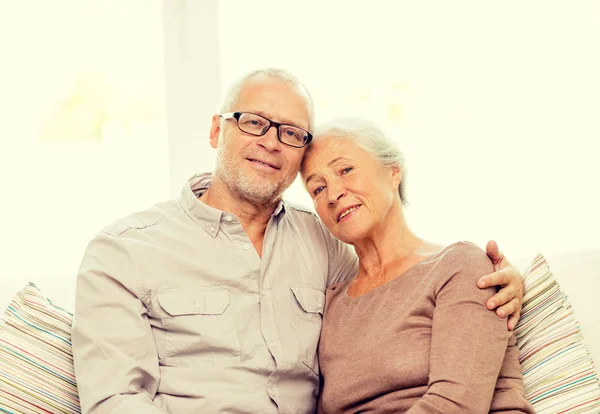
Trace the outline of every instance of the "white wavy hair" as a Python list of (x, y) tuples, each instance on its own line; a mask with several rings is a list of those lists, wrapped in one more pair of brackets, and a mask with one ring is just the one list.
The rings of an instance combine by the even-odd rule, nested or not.
[(387, 137), (383, 130), (374, 121), (361, 117), (339, 117), (322, 124), (318, 125), (314, 134), (313, 139), (308, 145), (307, 154), (310, 150), (313, 143), (324, 137), (334, 137), (348, 140), (354, 142), (378, 160), (383, 166), (390, 167), (399, 167), (402, 172), (402, 178), (398, 188), (399, 194), (402, 204), (407, 205), (406, 186), (406, 180), (407, 172), (405, 164), (405, 159), (403, 154), (394, 141)]

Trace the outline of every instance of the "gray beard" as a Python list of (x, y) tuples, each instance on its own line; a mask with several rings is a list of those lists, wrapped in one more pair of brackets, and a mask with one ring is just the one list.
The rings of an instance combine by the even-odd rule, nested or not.
[(284, 191), (291, 183), (287, 185), (283, 182), (257, 182), (243, 174), (231, 159), (225, 156), (221, 148), (217, 150), (216, 165), (214, 172), (215, 176), (224, 182), (230, 191), (238, 197), (255, 205), (264, 206), (273, 204), (280, 199)]

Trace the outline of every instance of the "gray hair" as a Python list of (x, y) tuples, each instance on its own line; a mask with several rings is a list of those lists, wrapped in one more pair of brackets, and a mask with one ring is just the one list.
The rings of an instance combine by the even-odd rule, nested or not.
[(290, 72), (284, 69), (276, 68), (264, 68), (247, 73), (238, 79), (230, 86), (226, 92), (219, 108), (219, 113), (231, 112), (237, 103), (241, 90), (250, 79), (261, 75), (273, 79), (288, 83), (303, 89), (307, 93), (309, 100), (309, 122), (308, 129), (311, 130), (314, 124), (314, 106), (312, 98), (308, 90), (298, 78)]
[(310, 151), (310, 146), (315, 142), (324, 137), (333, 137), (350, 140), (358, 145), (377, 159), (384, 167), (399, 167), (402, 172), (402, 178), (399, 185), (398, 190), (401, 202), (405, 205), (407, 204), (406, 189), (406, 169), (404, 156), (402, 152), (395, 143), (384, 132), (376, 123), (368, 119), (359, 117), (339, 117), (318, 126), (315, 132), (313, 139), (309, 144), (307, 152)]

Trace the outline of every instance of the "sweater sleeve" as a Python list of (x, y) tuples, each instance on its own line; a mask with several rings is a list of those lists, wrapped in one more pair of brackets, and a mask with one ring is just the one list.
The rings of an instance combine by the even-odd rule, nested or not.
[(407, 412), (411, 414), (432, 413), (488, 413), (493, 397), (496, 383), (503, 361), (511, 333), (507, 330), (505, 321), (486, 309), (485, 303), (495, 292), (493, 288), (481, 290), (475, 285), (480, 276), (493, 272), (493, 266), (486, 254), (476, 246), (466, 243), (460, 243), (461, 248), (449, 257), (443, 264), (449, 271), (435, 291), (435, 307), (432, 325), (428, 390)]

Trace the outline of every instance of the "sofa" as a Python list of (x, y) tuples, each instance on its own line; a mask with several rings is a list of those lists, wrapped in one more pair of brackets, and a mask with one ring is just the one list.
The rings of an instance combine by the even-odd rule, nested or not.
[[(600, 382), (596, 362), (600, 361), (600, 249), (582, 250), (540, 254), (540, 253), (512, 261), (523, 271), (526, 289), (521, 320), (515, 331), (518, 344), (526, 394), (538, 413), (600, 413)], [(74, 278), (60, 279), (46, 279), (38, 286), (30, 281), (16, 278), (11, 280), (4, 278), (0, 287), (0, 304), (6, 309), (0, 321), (0, 413), (80, 413), (76, 381), (73, 370), (70, 334), (74, 304), (75, 282)]]
[[(543, 252), (553, 273), (561, 287), (570, 299), (575, 317), (579, 322), (588, 349), (598, 368), (600, 361), (600, 248), (595, 249), (591, 248), (571, 251), (553, 252)], [(525, 257), (512, 260), (519, 269), (525, 270), (531, 261), (531, 257)]]

